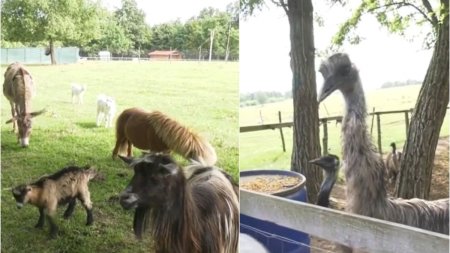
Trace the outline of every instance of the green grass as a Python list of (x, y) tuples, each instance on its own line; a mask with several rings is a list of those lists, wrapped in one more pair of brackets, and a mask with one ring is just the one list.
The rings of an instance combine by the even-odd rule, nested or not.
[[(282, 144), (279, 130), (269, 130), (244, 133), (240, 133), (239, 149), (240, 159), (240, 169), (244, 170), (266, 168), (289, 169), (292, 149), (292, 128), (283, 128), (286, 144), (286, 152), (282, 152)], [(366, 99), (368, 111), (372, 111), (374, 107), (376, 111), (400, 110), (413, 108), (420, 90), (420, 86), (407, 86), (392, 88), (375, 90), (366, 93)], [(253, 125), (258, 125), (261, 121), (261, 114), (263, 119), (264, 124), (273, 123), (278, 123), (278, 110), (282, 113), (283, 122), (291, 122), (293, 113), (292, 99), (279, 102), (267, 104), (260, 106), (244, 107), (240, 109), (240, 126)], [(404, 114), (389, 114), (381, 116), (382, 144), (382, 151), (387, 153), (390, 149), (389, 143), (396, 142), (397, 146), (401, 148), (406, 139), (406, 132), (404, 120)], [(344, 103), (341, 94), (338, 92), (329, 97), (320, 106), (319, 110), (320, 117), (338, 116), (343, 114)], [(328, 125), (328, 142), (329, 152), (341, 156), (341, 145), (340, 134), (341, 124), (335, 124), (331, 122)], [(440, 134), (440, 136), (449, 136), (449, 111), (448, 110)], [(377, 145), (377, 134), (376, 119), (374, 119), (372, 137), (373, 142)], [(370, 115), (366, 120), (370, 130), (372, 123), (372, 117)], [(323, 129), (321, 127), (320, 137), (322, 142)]]
[[(1, 124), (1, 153), (2, 175), (1, 218), (2, 222), (1, 253), (25, 252), (150, 252), (152, 244), (150, 240), (140, 242), (135, 239), (132, 230), (133, 212), (123, 210), (115, 198), (127, 185), (133, 173), (119, 159), (111, 160), (111, 154), (115, 140), (114, 129), (97, 128), (95, 124), (97, 95), (103, 93), (115, 97), (118, 105), (118, 114), (124, 109), (131, 107), (139, 107), (149, 110), (159, 110), (174, 118), (207, 138), (215, 148), (218, 156), (218, 166), (231, 173), (236, 180), (238, 176), (238, 63), (160, 62), (136, 63), (111, 62), (104, 63), (94, 62), (73, 65), (47, 66), (28, 66), (37, 86), (37, 94), (33, 101), (33, 110), (47, 108), (48, 112), (35, 118), (29, 148), (20, 148), (9, 124)], [(48, 240), (48, 226), (42, 231), (34, 228), (38, 218), (38, 209), (29, 205), (17, 211), (10, 189), (17, 184), (29, 182), (71, 164), (78, 165), (92, 164), (106, 176), (106, 180), (90, 182), (90, 188), (94, 211), (95, 224), (91, 227), (85, 227), (86, 215), (84, 209), (78, 204), (73, 217), (68, 220), (61, 219), (64, 208), (60, 208), (56, 219), (61, 232), (57, 240)], [(70, 82), (86, 83), (87, 87), (83, 105), (77, 106), (71, 104)], [(2, 123), (10, 118), (10, 105), (2, 95), (1, 104)], [(140, 155), (141, 151), (134, 149), (134, 155)]]

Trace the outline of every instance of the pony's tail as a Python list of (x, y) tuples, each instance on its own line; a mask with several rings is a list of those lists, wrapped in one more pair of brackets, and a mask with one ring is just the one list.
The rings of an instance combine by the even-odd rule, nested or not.
[(123, 155), (127, 154), (128, 145), (128, 141), (125, 134), (125, 127), (126, 123), (131, 115), (131, 114), (128, 113), (128, 110), (126, 110), (121, 113), (117, 119), (116, 124), (116, 143), (112, 153), (112, 158), (114, 159), (119, 155)]

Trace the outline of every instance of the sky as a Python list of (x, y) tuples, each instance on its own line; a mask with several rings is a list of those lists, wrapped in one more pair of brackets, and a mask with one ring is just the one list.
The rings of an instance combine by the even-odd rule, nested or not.
[[(290, 48), (288, 20), (282, 8), (276, 7), (269, 1), (265, 8), (251, 16), (240, 20), (240, 89), (241, 93), (257, 91), (291, 91), (292, 75), (289, 64), (289, 54)], [(401, 36), (389, 34), (386, 29), (381, 27), (371, 15), (363, 18), (358, 31), (364, 39), (359, 45), (347, 45), (342, 48), (342, 52), (348, 53), (351, 59), (359, 69), (361, 78), (366, 90), (378, 89), (384, 82), (390, 81), (423, 80), (426, 70), (431, 58), (432, 51), (422, 49), (423, 39), (417, 38), (411, 42)], [(343, 8), (326, 4), (327, 1), (313, 1), (314, 9), (324, 19), (324, 26), (320, 27), (315, 23), (314, 32), (316, 50), (322, 51), (330, 45), (331, 39), (338, 29), (338, 25), (351, 15), (349, 8)], [(323, 80), (319, 72), (316, 72), (317, 85), (320, 89)], [(316, 58), (316, 70), (320, 66), (321, 59)], [(419, 31), (410, 31), (409, 35), (418, 33)]]
[[(286, 15), (283, 10), (267, 0), (266, 7), (249, 17), (240, 19), (240, 91), (244, 93), (256, 91), (287, 91), (291, 90), (292, 75), (289, 64), (290, 43), (289, 38), (289, 26)], [(391, 34), (378, 24), (374, 17), (367, 15), (362, 19), (358, 32), (364, 41), (357, 45), (346, 45), (342, 48), (342, 52), (346, 52), (359, 69), (362, 80), (366, 90), (370, 90), (378, 88), (387, 81), (423, 80), (426, 70), (431, 58), (432, 51), (423, 49), (422, 45), (423, 41), (422, 37), (412, 40), (413, 36), (403, 37)], [(210, 7), (225, 10), (227, 5), (234, 0), (172, 0), (158, 1), (136, 0), (138, 6), (146, 13), (146, 22), (151, 26), (179, 19), (185, 21), (194, 16), (198, 15), (203, 8)], [(324, 21), (324, 27), (319, 27), (316, 23), (314, 29), (315, 45), (317, 50), (322, 51), (329, 47), (333, 35), (337, 32), (339, 24), (343, 23), (351, 14), (352, 8), (351, 3), (344, 8), (337, 5), (332, 6), (326, 1), (313, 1), (315, 12), (319, 14)], [(120, 7), (122, 0), (104, 0), (104, 5), (113, 10)], [(321, 87), (322, 79), (321, 75), (317, 71), (317, 87)], [(423, 33), (424, 28), (417, 28), (410, 34)], [(316, 69), (318, 69), (321, 59), (316, 59)]]
[[(199, 14), (201, 10), (208, 7), (212, 7), (221, 10), (226, 10), (226, 6), (230, 3), (235, 1), (231, 0), (165, 0), (161, 1), (145, 0), (136, 0), (138, 7), (143, 10), (146, 15), (146, 21), (150, 26), (177, 20), (178, 18), (182, 21), (186, 21), (190, 18)], [(103, 0), (103, 5), (112, 10), (121, 7), (121, 0)]]

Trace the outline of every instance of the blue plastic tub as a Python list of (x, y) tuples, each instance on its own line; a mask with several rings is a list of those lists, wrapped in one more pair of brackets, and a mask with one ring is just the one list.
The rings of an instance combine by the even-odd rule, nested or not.
[[(249, 234), (261, 243), (272, 253), (310, 253), (310, 247), (309, 249), (310, 242), (309, 235), (302, 232), (278, 225), (269, 221), (257, 219), (253, 217), (241, 214), (240, 215), (240, 232), (243, 233)], [(306, 182), (305, 177), (301, 174), (293, 171), (277, 170), (252, 170), (240, 172), (240, 179), (242, 183), (254, 177), (269, 175), (292, 176), (300, 178), (300, 182), (299, 184), (277, 192), (272, 194), (278, 196), (287, 198), (293, 200), (305, 202), (307, 201), (307, 197), (305, 183)]]

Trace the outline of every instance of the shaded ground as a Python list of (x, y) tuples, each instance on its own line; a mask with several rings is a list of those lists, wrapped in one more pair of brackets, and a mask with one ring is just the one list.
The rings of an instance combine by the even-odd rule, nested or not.
[[(436, 151), (430, 194), (430, 199), (449, 198), (449, 137), (440, 137)], [(337, 182), (331, 193), (330, 201), (333, 209), (341, 210), (345, 210), (345, 182)], [(334, 252), (336, 251), (336, 247), (334, 243), (314, 237), (311, 237), (311, 253)], [(391, 194), (393, 190), (393, 186), (390, 186), (388, 190)], [(398, 150), (402, 150), (400, 146)]]

